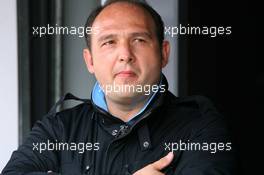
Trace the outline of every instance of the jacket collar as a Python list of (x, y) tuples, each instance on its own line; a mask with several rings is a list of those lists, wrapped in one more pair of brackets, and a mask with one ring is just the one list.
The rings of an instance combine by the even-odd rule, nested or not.
[[(93, 88), (91, 95), (91, 100), (93, 105), (98, 109), (105, 114), (110, 115), (113, 117), (118, 118), (114, 116), (113, 116), (109, 113), (105, 97), (105, 95), (101, 87), (98, 82), (96, 82)], [(159, 88), (159, 90), (153, 93), (150, 96), (145, 104), (142, 108), (137, 114), (130, 118), (130, 119), (127, 123), (128, 125), (132, 125), (136, 122), (135, 121), (139, 119), (149, 106), (154, 103), (152, 103), (157, 96), (159, 96), (160, 91), (163, 91)], [(162, 73), (161, 76), (159, 86), (160, 88), (162, 85), (165, 91), (166, 89), (166, 92), (168, 88), (168, 84), (166, 78)]]

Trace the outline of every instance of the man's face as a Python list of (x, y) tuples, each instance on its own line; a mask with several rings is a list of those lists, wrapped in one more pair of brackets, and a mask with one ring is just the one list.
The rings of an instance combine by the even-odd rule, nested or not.
[[(105, 8), (96, 18), (92, 27), (98, 30), (97, 34), (92, 34), (91, 39), (91, 52), (87, 49), (84, 50), (84, 57), (89, 71), (94, 74), (101, 87), (117, 86), (132, 85), (136, 86), (153, 85), (158, 83), (160, 76), (161, 69), (167, 64), (169, 48), (168, 42), (164, 42), (161, 50), (156, 35), (154, 22), (149, 14), (139, 7), (126, 3), (115, 3)], [(115, 92), (107, 93), (107, 97), (117, 101), (128, 99), (132, 99), (135, 97), (142, 96), (143, 93), (132, 91)]]

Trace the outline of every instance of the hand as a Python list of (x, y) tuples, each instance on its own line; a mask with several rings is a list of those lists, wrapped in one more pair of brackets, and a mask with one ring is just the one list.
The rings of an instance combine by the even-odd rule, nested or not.
[(161, 170), (169, 165), (172, 161), (174, 156), (172, 152), (169, 153), (164, 157), (157, 161), (148, 165), (141, 169), (135, 172), (133, 175), (163, 175), (165, 174), (161, 172)]

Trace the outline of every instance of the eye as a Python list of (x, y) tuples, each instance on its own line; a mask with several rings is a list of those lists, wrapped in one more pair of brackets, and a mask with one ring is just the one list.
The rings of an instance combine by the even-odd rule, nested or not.
[(146, 42), (144, 39), (140, 38), (135, 38), (134, 41), (137, 42), (142, 43)]
[(114, 40), (110, 40), (105, 42), (102, 44), (102, 46), (106, 46), (111, 45), (115, 43)]

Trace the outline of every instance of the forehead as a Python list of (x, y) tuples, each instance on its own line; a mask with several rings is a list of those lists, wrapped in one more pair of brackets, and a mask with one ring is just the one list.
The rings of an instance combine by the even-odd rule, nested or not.
[(98, 28), (99, 32), (102, 32), (112, 30), (127, 30), (125, 31), (134, 30), (145, 30), (151, 33), (154, 31), (154, 26), (155, 28), (154, 22), (150, 14), (141, 7), (133, 4), (123, 2), (119, 2), (110, 5), (106, 7), (102, 11), (96, 18), (94, 22), (92, 27), (94, 27)]

